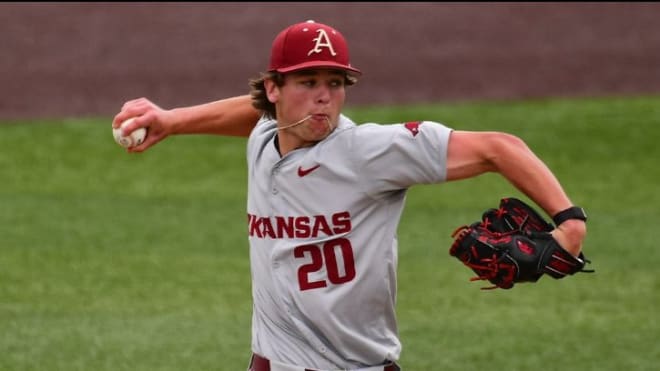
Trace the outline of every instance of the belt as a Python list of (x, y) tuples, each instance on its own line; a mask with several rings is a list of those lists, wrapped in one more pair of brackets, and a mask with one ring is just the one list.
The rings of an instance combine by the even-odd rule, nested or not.
[[(277, 362), (273, 362), (257, 354), (253, 354), (248, 371), (321, 371), (319, 370), (310, 369), (297, 366), (287, 365)], [(371, 371), (400, 371), (399, 366), (395, 363), (389, 363), (391, 364), (360, 369), (360, 370)]]

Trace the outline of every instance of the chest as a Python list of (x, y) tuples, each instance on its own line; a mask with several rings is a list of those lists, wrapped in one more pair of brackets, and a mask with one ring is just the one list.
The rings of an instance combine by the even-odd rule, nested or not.
[(253, 163), (249, 171), (248, 206), (251, 211), (269, 215), (303, 215), (312, 217), (316, 215), (332, 215), (339, 212), (347, 211), (360, 203), (360, 177), (352, 163), (342, 161), (342, 157), (333, 157), (327, 161), (308, 152), (303, 152), (283, 158), (276, 156), (263, 156), (260, 160)]

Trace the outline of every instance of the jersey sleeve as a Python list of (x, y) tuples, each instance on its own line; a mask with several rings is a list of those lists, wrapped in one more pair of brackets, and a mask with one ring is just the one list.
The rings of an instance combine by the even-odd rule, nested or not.
[(451, 129), (440, 123), (428, 121), (387, 125), (371, 124), (364, 124), (356, 127), (352, 150), (359, 163), (359, 171), (363, 178), (367, 182), (368, 192), (373, 193), (405, 189), (416, 184), (425, 184), (440, 183), (446, 181), (447, 163), (447, 150)]

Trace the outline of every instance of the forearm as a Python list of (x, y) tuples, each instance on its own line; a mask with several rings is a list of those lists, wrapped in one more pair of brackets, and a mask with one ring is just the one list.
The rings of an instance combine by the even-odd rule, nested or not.
[[(496, 152), (500, 154), (493, 158), (493, 167), (517, 188), (540, 206), (551, 217), (573, 205), (557, 178), (551, 171), (520, 139), (509, 136), (507, 140), (513, 142), (509, 145), (504, 145)], [(584, 221), (572, 219), (561, 224), (553, 231), (553, 235), (560, 245), (576, 256), (580, 253), (582, 242), (586, 235), (586, 225)]]
[(249, 95), (244, 95), (194, 106), (172, 109), (171, 114), (176, 117), (172, 126), (172, 134), (215, 134), (219, 135), (247, 137), (255, 126), (259, 118), (260, 114), (251, 104), (251, 99)]
[(499, 148), (492, 152), (496, 154), (490, 159), (494, 171), (498, 172), (523, 193), (533, 200), (551, 216), (571, 206), (572, 203), (556, 177), (551, 171), (528, 147), (522, 140), (513, 136), (506, 136), (496, 144)]

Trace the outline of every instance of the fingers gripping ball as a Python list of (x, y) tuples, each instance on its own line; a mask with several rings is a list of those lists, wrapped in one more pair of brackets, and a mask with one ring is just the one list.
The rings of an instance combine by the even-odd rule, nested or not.
[(594, 272), (590, 270), (584, 270), (585, 264), (589, 262), (582, 253), (576, 258), (560, 246), (550, 232), (555, 228), (546, 221), (530, 206), (515, 198), (506, 198), (501, 200), (499, 208), (486, 210), (482, 216), (482, 220), (459, 228), (452, 234), (454, 241), (449, 251), (450, 255), (455, 257), (478, 275), (470, 280), (487, 280), (493, 284), (492, 288), (511, 289), (515, 283), (528, 282), (535, 282), (545, 274), (557, 279), (580, 272)]
[(121, 124), (119, 128), (113, 128), (113, 136), (116, 142), (123, 147), (128, 148), (136, 146), (144, 142), (147, 132), (146, 128), (139, 128), (130, 133), (130, 135), (124, 136), (122, 134), (122, 129), (127, 125), (131, 123), (135, 118), (130, 118), (125, 121)]

